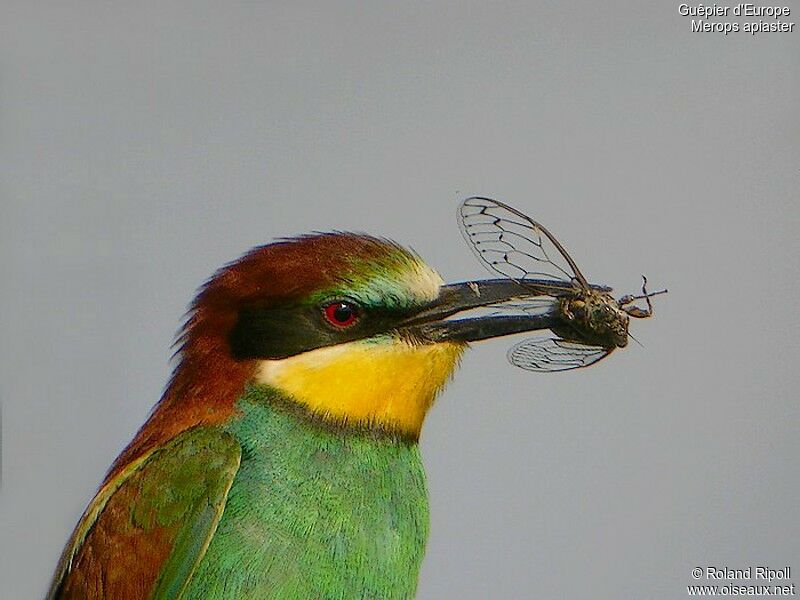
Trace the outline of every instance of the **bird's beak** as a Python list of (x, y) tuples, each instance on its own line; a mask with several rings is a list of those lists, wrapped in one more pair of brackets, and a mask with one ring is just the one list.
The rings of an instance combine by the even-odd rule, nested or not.
[[(400, 325), (402, 329), (423, 342), (434, 343), (449, 341), (471, 342), (533, 330), (547, 329), (557, 323), (556, 311), (558, 303), (555, 297), (559, 295), (559, 284), (547, 282), (547, 287), (538, 288), (536, 284), (524, 285), (509, 279), (493, 279), (444, 285), (440, 289), (439, 297)], [(554, 297), (551, 309), (539, 314), (496, 314), (474, 317), (452, 318), (460, 313), (519, 299), (529, 298), (544, 295)], [(562, 292), (567, 293), (574, 292), (574, 288), (565, 283)]]

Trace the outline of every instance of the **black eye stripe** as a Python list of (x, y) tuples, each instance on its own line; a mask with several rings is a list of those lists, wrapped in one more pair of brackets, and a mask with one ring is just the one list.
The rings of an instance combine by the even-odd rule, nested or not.
[[(413, 309), (391, 309), (381, 306), (364, 306), (349, 298), (333, 298), (311, 304), (297, 304), (278, 307), (258, 306), (244, 308), (238, 313), (237, 321), (229, 335), (229, 340), (232, 356), (238, 360), (251, 358), (270, 359), (280, 359), (318, 348), (370, 337), (375, 334), (391, 331), (413, 314)], [(329, 306), (344, 302), (355, 309), (355, 320), (349, 323), (340, 320), (343, 315), (329, 317), (326, 310)]]

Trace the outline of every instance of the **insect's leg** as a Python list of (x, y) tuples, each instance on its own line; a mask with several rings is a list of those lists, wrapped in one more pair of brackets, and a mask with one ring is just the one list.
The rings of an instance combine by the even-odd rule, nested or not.
[(643, 299), (647, 298), (649, 294), (646, 289), (647, 280), (643, 274), (643, 278), (642, 295), (637, 295), (629, 294), (622, 297), (618, 300), (618, 305), (623, 306), (631, 303), (636, 300)]
[(573, 321), (575, 318), (575, 314), (572, 312), (571, 303), (568, 299), (562, 298), (559, 302), (559, 307), (561, 315), (568, 321)]
[(643, 309), (637, 306), (622, 307), (625, 312), (632, 317), (637, 318), (648, 318), (652, 316), (653, 312), (651, 303), (648, 300), (648, 305), (649, 305), (647, 309)]
[[(638, 296), (631, 295), (623, 296), (618, 302), (621, 308), (629, 315), (635, 318), (647, 318), (653, 315), (653, 307), (650, 299), (652, 295), (658, 294), (664, 292), (658, 292), (651, 294), (646, 290), (647, 282), (646, 276), (642, 275), (643, 281), (642, 290), (642, 294)], [(643, 309), (637, 306), (625, 306), (639, 299), (644, 299), (647, 305), (647, 309)]]

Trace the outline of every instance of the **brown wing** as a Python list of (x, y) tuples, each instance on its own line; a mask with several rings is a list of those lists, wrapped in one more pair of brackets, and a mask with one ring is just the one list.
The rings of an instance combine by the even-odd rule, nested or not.
[(239, 466), (241, 451), (239, 444), (229, 435), (216, 429), (201, 427), (183, 433), (165, 446), (155, 450), (125, 468), (99, 491), (85, 512), (63, 554), (48, 596), (49, 599), (101, 599), (176, 598), (183, 590), (208, 546), (224, 509), (227, 494)]

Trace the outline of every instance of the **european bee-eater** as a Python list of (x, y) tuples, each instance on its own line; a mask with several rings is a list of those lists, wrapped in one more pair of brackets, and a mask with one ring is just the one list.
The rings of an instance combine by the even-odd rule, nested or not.
[(453, 319), (459, 312), (525, 295), (524, 289), (509, 279), (443, 285), (440, 276), (413, 253), (389, 241), (361, 235), (332, 233), (299, 237), (256, 248), (219, 271), (201, 288), (179, 337), (176, 368), (151, 416), (114, 463), (73, 533), (60, 562), (48, 597), (90, 599), (400, 599), (413, 598), (428, 533), (428, 504), (424, 472), (417, 442), (425, 416), (438, 392), (448, 380), (468, 342), (550, 326), (546, 319), (500, 315)]

